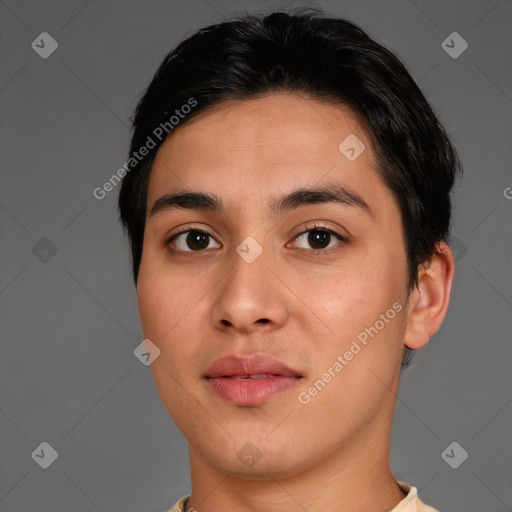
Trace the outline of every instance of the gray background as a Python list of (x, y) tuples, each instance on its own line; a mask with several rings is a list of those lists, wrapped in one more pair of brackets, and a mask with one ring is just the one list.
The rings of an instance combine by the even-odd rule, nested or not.
[[(454, 194), (453, 245), (458, 259), (451, 306), (442, 328), (426, 348), (415, 353), (413, 365), (403, 373), (397, 400), (390, 460), (396, 477), (417, 486), (421, 499), (446, 512), (504, 512), (512, 510), (511, 430), (511, 201), (506, 196), (511, 184), (511, 0), (452, 1), (328, 1), (318, 2), (206, 0), (180, 1), (105, 0), (10, 0), (1, 4), (1, 68), (0, 313), (1, 317), (0, 410), (0, 508), (2, 512), (164, 511), (190, 490), (186, 442), (165, 411), (156, 392), (150, 372), (132, 353), (142, 339), (127, 245), (116, 216), (117, 189), (100, 202), (91, 195), (127, 160), (130, 113), (166, 53), (179, 41), (203, 25), (222, 21), (234, 14), (315, 4), (328, 13), (353, 20), (403, 60), (437, 113), (459, 151), (466, 174)], [(440, 454), (455, 440), (470, 454), (459, 468), (451, 469)], [(440, 45), (455, 30), (470, 44), (467, 50), (455, 60)], [(58, 49), (45, 60), (30, 45), (44, 30), (58, 42)], [(58, 459), (45, 470), (30, 455), (45, 440), (58, 452)]]

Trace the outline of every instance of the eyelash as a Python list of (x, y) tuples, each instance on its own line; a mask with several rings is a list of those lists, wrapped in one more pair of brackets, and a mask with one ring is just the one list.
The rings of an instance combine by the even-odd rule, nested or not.
[[(319, 231), (335, 237), (340, 241), (342, 245), (347, 242), (347, 239), (335, 231), (328, 228), (323, 223), (314, 222), (312, 225), (308, 224), (305, 225), (305, 230), (297, 234), (293, 240), (294, 240), (311, 231)], [(210, 234), (202, 229), (196, 228), (193, 226), (188, 226), (188, 228), (173, 235), (165, 242), (168, 247), (179, 236), (192, 232), (198, 232), (206, 235), (212, 238), (215, 238)], [(307, 250), (308, 252), (321, 253), (329, 253), (333, 251), (332, 247), (328, 248), (322, 249), (313, 249)], [(203, 253), (206, 249), (184, 251), (179, 249), (178, 250), (172, 249), (175, 253)]]

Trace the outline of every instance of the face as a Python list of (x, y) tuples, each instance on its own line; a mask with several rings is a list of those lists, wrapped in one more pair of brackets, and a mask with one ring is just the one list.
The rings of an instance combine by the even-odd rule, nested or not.
[[(385, 449), (389, 432), (399, 374), (406, 325), (407, 271), (400, 213), (396, 199), (379, 178), (371, 142), (352, 110), (288, 94), (274, 94), (257, 99), (229, 102), (176, 129), (159, 150), (150, 175), (145, 233), (137, 291), (143, 333), (161, 352), (150, 366), (161, 400), (189, 443), (191, 457), (213, 468), (248, 478), (285, 477), (311, 467), (330, 454), (351, 451), (360, 453)], [(180, 193), (209, 195), (206, 199), (196, 196), (170, 197)], [(316, 193), (295, 193), (299, 189), (317, 189)]]

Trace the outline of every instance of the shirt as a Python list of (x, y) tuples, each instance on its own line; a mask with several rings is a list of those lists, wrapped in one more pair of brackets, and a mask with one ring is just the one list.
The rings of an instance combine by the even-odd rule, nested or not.
[[(402, 490), (407, 494), (402, 501), (399, 502), (390, 512), (439, 512), (439, 511), (423, 503), (419, 498), (417, 492), (417, 488), (402, 481), (397, 481)], [(189, 496), (185, 496), (178, 501), (173, 508), (167, 512), (190, 512), (185, 508), (186, 502)], [(193, 508), (191, 512), (195, 512)]]

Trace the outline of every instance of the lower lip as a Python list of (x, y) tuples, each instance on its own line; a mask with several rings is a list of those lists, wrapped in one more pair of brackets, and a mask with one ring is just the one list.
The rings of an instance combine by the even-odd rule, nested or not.
[(224, 377), (214, 378), (206, 378), (210, 388), (224, 399), (233, 404), (238, 405), (258, 405), (266, 403), (274, 396), (295, 386), (301, 378), (295, 377), (274, 376), (255, 379), (240, 379)]

